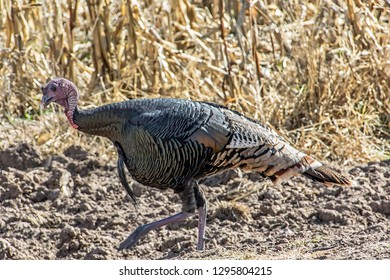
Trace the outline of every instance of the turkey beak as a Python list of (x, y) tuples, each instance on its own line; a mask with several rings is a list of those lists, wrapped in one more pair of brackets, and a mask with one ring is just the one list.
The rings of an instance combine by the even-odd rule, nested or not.
[(43, 93), (43, 96), (41, 101), (40, 108), (41, 110), (46, 108), (49, 103), (50, 103), (53, 98), (53, 97), (46, 95), (45, 88), (42, 87), (41, 89)]
[(42, 109), (46, 109), (47, 106), (50, 102), (53, 97), (50, 97), (44, 96), (41, 101), (40, 108)]

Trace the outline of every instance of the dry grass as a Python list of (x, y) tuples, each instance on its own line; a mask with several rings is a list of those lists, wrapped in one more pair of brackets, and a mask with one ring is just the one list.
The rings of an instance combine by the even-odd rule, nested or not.
[[(73, 80), (82, 90), (81, 106), (91, 106), (130, 98), (149, 97), (176, 97), (217, 102), (240, 111), (273, 126), (304, 150), (322, 159), (339, 160), (345, 163), (381, 160), (390, 156), (389, 132), (390, 128), (390, 2), (386, 0), (379, 1), (341, 0), (298, 1), (178, 0), (139, 1), (77, 0), (36, 1), (32, 0), (0, 0), (0, 125), (0, 148), (15, 140), (9, 129), (16, 129), (23, 123), (23, 130), (18, 140), (36, 144), (45, 152), (60, 151), (74, 142), (91, 147), (100, 139), (80, 135), (68, 128), (64, 116), (47, 113), (43, 115), (39, 112), (40, 86), (53, 76), (64, 76)], [(40, 121), (27, 126), (18, 118)], [(97, 144), (94, 149), (106, 152), (109, 146)]]

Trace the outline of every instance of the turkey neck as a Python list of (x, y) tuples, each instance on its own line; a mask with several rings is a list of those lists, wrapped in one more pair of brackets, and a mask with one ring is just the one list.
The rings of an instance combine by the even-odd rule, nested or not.
[(83, 110), (77, 107), (74, 112), (73, 119), (74, 123), (78, 125), (78, 130), (88, 134), (101, 136), (106, 137), (114, 141), (114, 140), (118, 139), (122, 125), (124, 121), (126, 114), (129, 115), (129, 110), (120, 110), (118, 103), (114, 103), (91, 109)]

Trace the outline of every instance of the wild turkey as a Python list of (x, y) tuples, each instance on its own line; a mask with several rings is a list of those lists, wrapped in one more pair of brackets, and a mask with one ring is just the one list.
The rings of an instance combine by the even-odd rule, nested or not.
[(240, 168), (244, 170), (257, 171), (270, 178), (275, 184), (296, 175), (300, 174), (328, 185), (351, 186), (351, 181), (342, 175), (332, 170), (313, 158), (297, 150), (270, 128), (237, 112), (216, 104), (169, 98), (128, 100), (123, 102), (104, 105), (93, 109), (82, 110), (77, 107), (79, 91), (73, 83), (63, 78), (54, 78), (42, 89), (43, 93), (42, 103), (44, 107), (53, 102), (63, 106), (65, 114), (72, 127), (85, 133), (107, 137), (114, 143), (118, 153), (118, 160), (117, 164), (120, 181), (134, 202), (133, 192), (126, 179), (124, 164), (133, 178), (143, 185), (164, 189), (173, 189), (182, 199), (182, 212), (161, 220), (140, 226), (120, 245), (119, 250), (133, 247), (140, 238), (151, 230), (186, 219), (198, 210), (198, 238), (197, 249), (203, 251), (206, 219), (206, 200), (196, 181), (200, 178), (211, 175), (227, 169)]

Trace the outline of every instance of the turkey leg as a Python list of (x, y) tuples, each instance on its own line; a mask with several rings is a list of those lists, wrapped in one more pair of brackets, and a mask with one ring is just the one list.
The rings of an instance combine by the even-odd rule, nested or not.
[(135, 231), (131, 233), (127, 239), (120, 244), (118, 251), (125, 249), (129, 249), (133, 247), (141, 237), (145, 235), (150, 231), (161, 227), (169, 224), (174, 223), (185, 220), (186, 219), (190, 216), (194, 214), (191, 213), (181, 212), (172, 216), (165, 218), (161, 220), (142, 225), (138, 227)]
[(185, 185), (184, 185), (182, 190), (179, 193), (183, 203), (182, 208), (182, 212), (176, 214), (172, 216), (153, 222), (139, 226), (135, 231), (131, 233), (125, 241), (121, 243), (118, 250), (129, 249), (133, 247), (138, 241), (141, 237), (145, 235), (150, 231), (161, 227), (167, 225), (178, 222), (183, 221), (194, 214), (196, 207), (198, 210), (198, 237), (197, 250), (203, 250), (205, 245), (205, 228), (206, 224), (207, 210), (206, 201), (203, 193), (199, 187), (196, 181), (192, 181)]
[(207, 205), (205, 197), (203, 193), (203, 192), (199, 186), (196, 181), (194, 181), (195, 185), (194, 186), (194, 192), (197, 208), (198, 206), (198, 235), (197, 250), (204, 250), (205, 244), (205, 230), (206, 226), (207, 210)]

